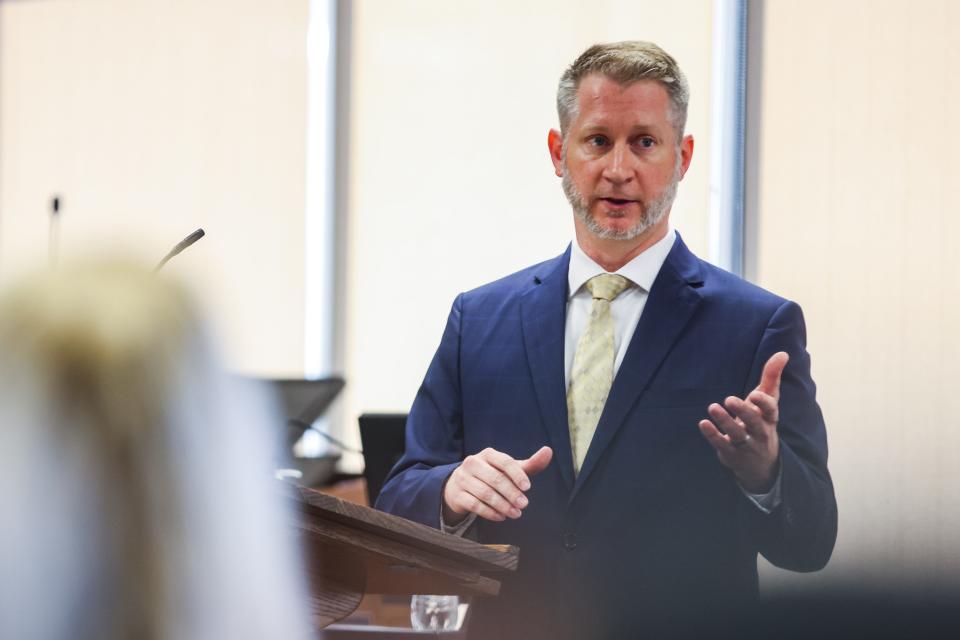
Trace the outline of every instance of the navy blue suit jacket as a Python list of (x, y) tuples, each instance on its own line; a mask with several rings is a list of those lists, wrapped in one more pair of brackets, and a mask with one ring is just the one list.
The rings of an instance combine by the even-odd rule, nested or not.
[[(546, 443), (554, 449), (554, 460), (533, 482), (522, 518), (498, 523), (478, 519), (474, 531), (481, 542), (519, 545), (521, 562), (517, 574), (504, 580), (499, 598), (476, 602), (470, 637), (521, 638), (655, 636), (689, 615), (703, 615), (757, 596), (757, 552), (780, 567), (801, 571), (821, 569), (832, 553), (837, 527), (836, 503), (828, 470), (825, 426), (815, 396), (801, 310), (795, 305), (694, 257), (678, 236), (650, 291), (648, 300), (613, 385), (580, 473), (574, 476), (565, 401), (564, 342), (569, 252), (456, 297), (442, 340), (412, 407), (407, 424), (406, 451), (383, 488), (376, 507), (437, 528), (444, 482), (464, 457), (490, 447), (522, 460)], [(767, 515), (748, 500), (697, 428), (709, 405), (731, 395), (742, 397), (758, 384), (763, 364), (781, 349), (791, 356), (782, 378), (779, 425), (782, 504)]]

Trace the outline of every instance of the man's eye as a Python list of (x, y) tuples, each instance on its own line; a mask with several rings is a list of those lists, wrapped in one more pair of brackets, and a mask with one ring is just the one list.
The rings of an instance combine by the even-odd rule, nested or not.
[(655, 143), (654, 139), (650, 137), (644, 137), (640, 138), (639, 143), (641, 147), (648, 149), (653, 147)]
[(605, 136), (599, 135), (594, 135), (589, 138), (588, 141), (592, 146), (599, 147), (606, 145), (606, 140)]

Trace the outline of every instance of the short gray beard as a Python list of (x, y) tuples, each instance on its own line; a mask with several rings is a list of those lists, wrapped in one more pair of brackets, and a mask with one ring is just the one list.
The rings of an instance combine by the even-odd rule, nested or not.
[(563, 160), (563, 168), (562, 187), (575, 215), (594, 236), (600, 239), (627, 240), (633, 240), (662, 221), (671, 208), (675, 198), (680, 177), (681, 157), (678, 149), (674, 173), (670, 183), (658, 197), (649, 202), (638, 202), (643, 210), (641, 220), (631, 228), (620, 231), (602, 226), (589, 212), (589, 205), (574, 184), (566, 164), (566, 150), (564, 149)]

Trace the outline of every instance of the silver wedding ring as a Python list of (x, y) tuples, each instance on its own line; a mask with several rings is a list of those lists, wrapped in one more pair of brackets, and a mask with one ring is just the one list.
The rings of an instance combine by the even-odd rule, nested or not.
[(750, 434), (745, 434), (745, 436), (742, 440), (738, 441), (732, 441), (733, 446), (738, 447), (743, 446), (749, 443), (752, 438), (751, 438)]

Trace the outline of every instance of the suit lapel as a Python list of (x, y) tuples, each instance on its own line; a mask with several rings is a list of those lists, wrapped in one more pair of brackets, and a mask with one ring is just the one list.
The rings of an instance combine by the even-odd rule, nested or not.
[(642, 314), (615, 379), (586, 456), (570, 497), (571, 502), (582, 485), (586, 482), (602, 455), (624, 423), (627, 415), (645, 389), (701, 302), (701, 297), (697, 290), (702, 282), (698, 261), (683, 243), (678, 234), (674, 244), (653, 284)]
[(573, 467), (566, 404), (564, 361), (566, 309), (568, 284), (567, 279), (570, 251), (569, 247), (563, 255), (545, 264), (543, 270), (534, 277), (534, 286), (521, 300), (521, 311), (523, 338), (534, 387), (543, 420), (554, 454), (554, 463), (558, 466), (568, 490), (573, 487)]

